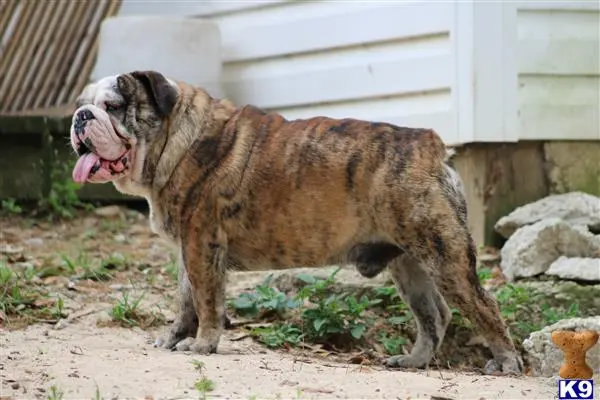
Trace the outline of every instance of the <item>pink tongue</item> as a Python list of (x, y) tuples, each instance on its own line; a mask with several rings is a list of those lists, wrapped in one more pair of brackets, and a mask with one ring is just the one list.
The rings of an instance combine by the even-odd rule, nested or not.
[(96, 154), (92, 153), (87, 153), (79, 158), (73, 170), (72, 174), (74, 181), (81, 184), (86, 182), (89, 176), (90, 172), (92, 168), (100, 159)]

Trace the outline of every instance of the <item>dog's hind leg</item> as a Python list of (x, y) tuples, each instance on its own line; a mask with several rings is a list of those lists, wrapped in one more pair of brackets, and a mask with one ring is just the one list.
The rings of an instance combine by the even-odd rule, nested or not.
[(392, 356), (385, 361), (386, 365), (392, 367), (417, 368), (427, 367), (443, 341), (447, 327), (451, 318), (450, 309), (436, 287), (435, 283), (419, 260), (410, 255), (405, 253), (393, 260), (389, 265), (390, 272), (401, 298), (405, 301), (413, 314), (418, 328), (416, 341), (410, 354)]
[[(463, 316), (467, 318), (485, 338), (494, 357), (486, 367), (486, 373), (502, 372), (507, 373), (520, 373), (522, 369), (522, 362), (517, 352), (506, 325), (501, 316), (495, 299), (481, 286), (476, 271), (477, 255), (475, 245), (467, 226), (466, 203), (460, 191), (452, 180), (453, 176), (449, 174), (436, 185), (429, 186), (418, 195), (422, 200), (411, 208), (402, 208), (397, 204), (392, 205), (393, 209), (399, 210), (402, 224), (395, 227), (398, 245), (423, 262), (428, 268), (440, 294), (451, 304), (459, 309)], [(388, 229), (394, 229), (389, 224)], [(446, 173), (452, 172), (449, 168)]]

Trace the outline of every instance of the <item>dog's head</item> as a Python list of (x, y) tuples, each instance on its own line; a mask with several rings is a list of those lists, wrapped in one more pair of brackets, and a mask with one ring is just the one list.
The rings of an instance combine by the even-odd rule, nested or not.
[(165, 123), (170, 117), (179, 99), (179, 89), (176, 83), (156, 71), (136, 71), (130, 73), (107, 77), (86, 86), (77, 100), (77, 108), (73, 115), (70, 136), (71, 144), (79, 158), (73, 172), (73, 179), (79, 183), (96, 183), (113, 182), (117, 183), (125, 178), (130, 181), (140, 181), (144, 168), (146, 154), (155, 144), (166, 140), (167, 130)]

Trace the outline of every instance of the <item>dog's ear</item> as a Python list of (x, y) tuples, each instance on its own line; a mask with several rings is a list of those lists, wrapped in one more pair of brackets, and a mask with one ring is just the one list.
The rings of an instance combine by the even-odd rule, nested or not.
[(135, 71), (130, 74), (143, 84), (146, 90), (153, 100), (160, 117), (165, 117), (170, 114), (177, 101), (178, 93), (177, 91), (161, 73), (154, 71)]

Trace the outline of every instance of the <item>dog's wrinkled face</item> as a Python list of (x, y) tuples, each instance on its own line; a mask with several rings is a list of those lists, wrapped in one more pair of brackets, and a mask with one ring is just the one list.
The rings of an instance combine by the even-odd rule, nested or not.
[(176, 84), (157, 72), (151, 71), (136, 71), (126, 74), (107, 77), (88, 85), (77, 99), (77, 109), (73, 114), (70, 136), (71, 144), (79, 158), (73, 172), (73, 179), (79, 183), (101, 183), (119, 180), (126, 176), (135, 181), (141, 174), (144, 163), (145, 151), (150, 145), (164, 136), (163, 123), (170, 114), (178, 99), (178, 90)]

